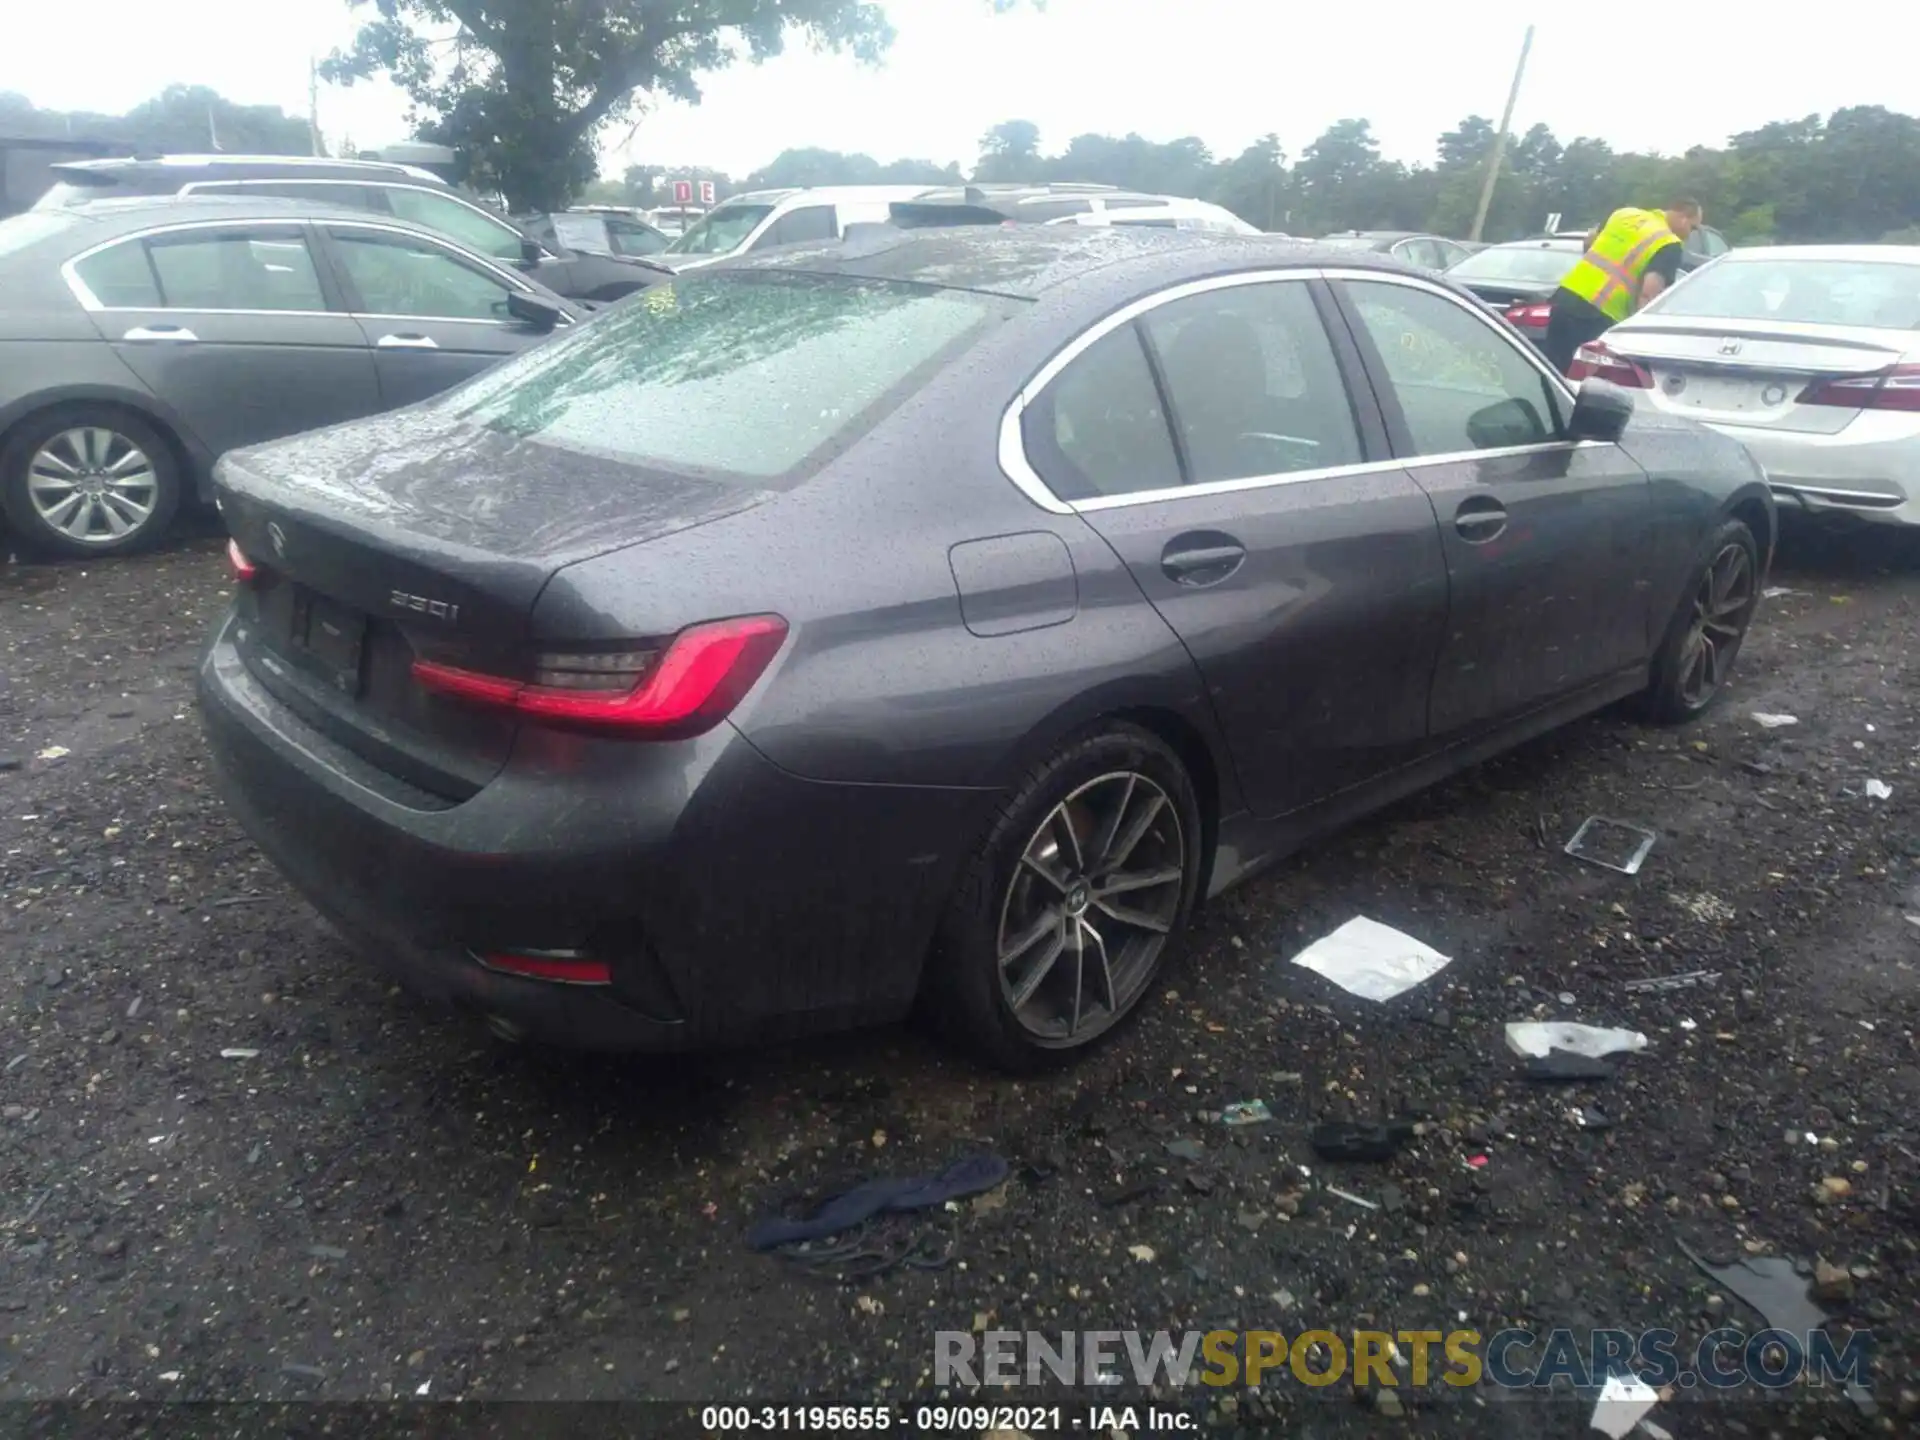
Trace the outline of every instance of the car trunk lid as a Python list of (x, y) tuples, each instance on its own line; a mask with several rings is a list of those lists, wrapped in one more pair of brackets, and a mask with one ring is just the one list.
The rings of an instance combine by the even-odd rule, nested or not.
[(255, 570), (241, 592), (240, 652), (262, 684), (328, 739), (429, 794), (456, 802), (476, 792), (504, 766), (518, 727), (511, 711), (470, 706), (427, 692), (412, 675), (416, 659), (494, 675), (527, 674), (533, 661), (529, 616), (550, 577), (567, 565), (741, 511), (770, 497), (768, 490), (659, 472), (497, 432), (423, 407), (234, 454), (219, 467), (220, 508), (242, 558)]
[[(1703, 421), (1810, 434), (1837, 434), (1853, 421), (1865, 406), (1844, 403), (1849, 391), (1825, 388), (1825, 382), (1877, 375), (1900, 362), (1904, 355), (1898, 331), (1794, 322), (1657, 321), (1650, 317), (1608, 333), (1606, 347), (1640, 366), (1650, 379), (1649, 394), (1656, 408)], [(1805, 403), (1803, 396), (1822, 395), (1821, 403)]]

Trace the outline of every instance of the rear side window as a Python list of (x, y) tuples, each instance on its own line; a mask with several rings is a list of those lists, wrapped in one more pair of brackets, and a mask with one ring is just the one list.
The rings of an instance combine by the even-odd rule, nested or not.
[(1356, 464), (1361, 458), (1359, 435), (1335, 355), (1306, 283), (1299, 280), (1226, 287), (1170, 302), (1150, 311), (1142, 321), (1159, 360), (1184, 445), (1193, 484), (1235, 480)]
[(145, 246), (137, 239), (103, 250), (80, 261), (74, 266), (74, 273), (101, 305), (110, 308), (160, 308), (163, 304), (157, 277), (149, 262)]
[(522, 253), (522, 238), (517, 230), (450, 196), (426, 190), (395, 186), (382, 188), (392, 212), (397, 216), (443, 234), (490, 258), (518, 261)]
[(111, 308), (155, 308), (297, 312), (323, 312), (328, 308), (310, 252), (301, 231), (289, 228), (187, 232), (126, 241), (76, 263), (75, 274), (101, 305)]
[(754, 249), (832, 239), (837, 235), (834, 207), (827, 205), (813, 205), (796, 209), (779, 218), (755, 244)]
[(508, 434), (650, 468), (767, 480), (807, 470), (849, 445), (1020, 302), (969, 292), (833, 277), (769, 274), (682, 277), (608, 310), (567, 337), (535, 347), (448, 397), (454, 413)]
[(1101, 337), (1074, 359), (1025, 413), (1022, 420), (1024, 447), (1031, 463), (1051, 490), (1063, 499), (1080, 500), (1168, 489), (1181, 485), (1181, 472), (1160, 398), (1138, 331), (1133, 325), (1123, 325)]

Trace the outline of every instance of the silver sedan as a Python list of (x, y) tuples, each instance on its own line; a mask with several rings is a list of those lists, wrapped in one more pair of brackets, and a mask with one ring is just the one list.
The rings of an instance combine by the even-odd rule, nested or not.
[(1776, 497), (1808, 511), (1849, 514), (1881, 523), (1920, 524), (1920, 246), (1865, 245), (1742, 249), (1703, 268), (1576, 356), (1572, 377), (1594, 375), (1640, 390), (1653, 408), (1704, 422), (1743, 443), (1767, 472)]

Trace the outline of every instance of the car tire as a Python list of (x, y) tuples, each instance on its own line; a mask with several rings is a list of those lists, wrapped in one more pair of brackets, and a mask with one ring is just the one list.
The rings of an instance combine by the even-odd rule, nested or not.
[(1026, 774), (1000, 806), (991, 830), (963, 873), (940, 928), (923, 996), (935, 1021), (990, 1062), (1015, 1073), (1031, 1072), (1085, 1053), (1117, 1030), (1149, 992), (1194, 906), (1202, 867), (1203, 828), (1189, 772), (1174, 751), (1154, 734), (1131, 724), (1111, 723), (1065, 745)]
[(182, 498), (182, 467), (172, 443), (151, 422), (123, 407), (84, 403), (51, 408), (16, 425), (0, 452), (0, 505), (21, 544), (39, 553), (81, 558), (124, 554), (156, 543), (168, 531)]
[(1655, 655), (1641, 705), (1646, 716), (1657, 723), (1672, 724), (1692, 720), (1707, 710), (1725, 687), (1758, 603), (1761, 577), (1759, 546), (1747, 524), (1731, 519), (1717, 527), (1696, 554), (1690, 568), (1688, 586)]

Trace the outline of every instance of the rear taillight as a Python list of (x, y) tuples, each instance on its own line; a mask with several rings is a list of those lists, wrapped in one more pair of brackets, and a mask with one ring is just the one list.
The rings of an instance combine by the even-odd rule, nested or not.
[(1596, 378), (1627, 388), (1652, 388), (1652, 379), (1648, 372), (1633, 361), (1614, 352), (1601, 340), (1579, 346), (1568, 372), (1568, 379), (1575, 381)]
[(237, 541), (230, 539), (227, 548), (227, 556), (235, 581), (241, 584), (249, 583), (257, 577), (258, 569), (239, 547)]
[(476, 958), (487, 968), (498, 972), (555, 983), (581, 985), (610, 985), (611, 971), (607, 962), (590, 958), (576, 951), (559, 950), (478, 953)]
[(1549, 304), (1516, 304), (1508, 308), (1505, 313), (1507, 319), (1513, 324), (1530, 328), (1541, 328), (1548, 324), (1551, 308)]
[(1807, 386), (1796, 399), (1799, 404), (1865, 409), (1920, 412), (1920, 365), (1898, 365), (1888, 369), (1870, 374), (1815, 382)]
[(703, 733), (719, 723), (750, 690), (782, 646), (788, 628), (780, 616), (759, 615), (701, 624), (682, 631), (661, 648), (632, 648), (615, 652), (543, 653), (536, 658), (533, 680), (502, 678), (417, 659), (411, 669), (416, 680), (429, 691), (483, 706), (507, 709), (542, 721), (644, 738), (679, 738)]

